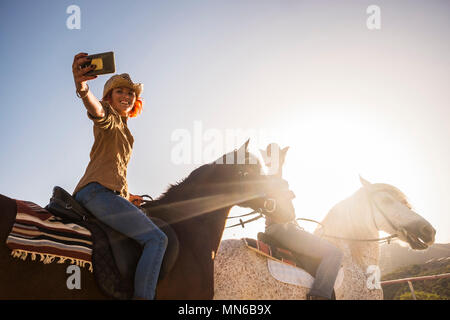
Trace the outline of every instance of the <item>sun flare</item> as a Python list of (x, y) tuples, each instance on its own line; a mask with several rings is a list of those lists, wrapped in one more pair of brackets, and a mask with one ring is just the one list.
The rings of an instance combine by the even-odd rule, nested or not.
[[(367, 115), (338, 112), (339, 108), (329, 106), (317, 105), (310, 110), (328, 110), (313, 112), (307, 114), (293, 113), (292, 120), (296, 124), (289, 127), (280, 127), (278, 131), (281, 135), (265, 143), (277, 142), (281, 148), (289, 146), (283, 170), (283, 178), (288, 181), (290, 188), (297, 195), (293, 201), (296, 211), (297, 218), (307, 218), (321, 221), (335, 204), (351, 195), (361, 187), (359, 175), (365, 177), (372, 182), (391, 183), (395, 185), (399, 185), (398, 181), (409, 182), (407, 186), (414, 190), (413, 186), (420, 182), (420, 175), (413, 176), (409, 174), (415, 168), (408, 168), (408, 154), (404, 152), (409, 143), (393, 128), (381, 126), (372, 118)], [(264, 221), (250, 224), (241, 230), (227, 230), (224, 236), (235, 235), (253, 235), (264, 230)], [(313, 223), (301, 222), (302, 226), (308, 231), (313, 232), (317, 226)], [(251, 152), (257, 154), (258, 148), (265, 149), (265, 144), (251, 147)], [(244, 213), (243, 209), (233, 208), (230, 215)], [(348, 108), (355, 110), (356, 106)], [(410, 190), (404, 190), (407, 195)]]

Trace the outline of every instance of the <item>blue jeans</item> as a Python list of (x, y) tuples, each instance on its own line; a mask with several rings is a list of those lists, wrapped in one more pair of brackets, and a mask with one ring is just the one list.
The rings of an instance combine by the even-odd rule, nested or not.
[(342, 252), (336, 247), (327, 241), (304, 230), (293, 222), (284, 224), (272, 224), (266, 227), (265, 233), (279, 242), (282, 246), (303, 256), (309, 257), (315, 260), (319, 263), (315, 273), (315, 280), (309, 294), (314, 296), (318, 296), (331, 299), (333, 294), (334, 286), (338, 273), (340, 269), (343, 256)]
[(161, 266), (168, 241), (167, 237), (140, 209), (130, 202), (113, 191), (96, 182), (92, 182), (83, 187), (74, 197), (79, 202), (97, 218), (114, 229), (131, 238), (137, 241), (143, 248), (142, 254), (138, 263), (135, 275), (135, 282), (134, 293), (135, 297), (147, 299), (154, 299), (158, 279)]

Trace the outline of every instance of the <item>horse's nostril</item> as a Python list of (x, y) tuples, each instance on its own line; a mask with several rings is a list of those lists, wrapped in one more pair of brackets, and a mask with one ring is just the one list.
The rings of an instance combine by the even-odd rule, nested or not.
[(421, 233), (421, 234), (424, 240), (425, 240), (428, 242), (434, 242), (435, 234), (436, 234), (436, 230), (430, 225), (426, 225), (422, 228)]
[(429, 226), (425, 226), (424, 230), (423, 231), (428, 234), (433, 235), (436, 233), (435, 229), (433, 227)]

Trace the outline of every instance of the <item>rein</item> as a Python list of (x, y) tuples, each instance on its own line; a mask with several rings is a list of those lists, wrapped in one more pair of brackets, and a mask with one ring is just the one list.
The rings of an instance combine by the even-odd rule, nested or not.
[(252, 222), (264, 217), (264, 215), (266, 215), (272, 213), (276, 208), (276, 200), (271, 198), (265, 200), (264, 204), (264, 208), (260, 208), (249, 213), (244, 214), (236, 216), (228, 217), (226, 218), (228, 219), (232, 219), (239, 218), (256, 214), (260, 214), (258, 216), (245, 221), (241, 219), (239, 219), (239, 223), (229, 226), (226, 227), (226, 229), (238, 226), (242, 226), (242, 228), (245, 228), (245, 224)]
[[(348, 238), (335, 236), (329, 235), (324, 234), (319, 237), (325, 237), (332, 238), (340, 240), (352, 241), (367, 242), (386, 242), (389, 244), (391, 239), (398, 237), (399, 236), (395, 234), (387, 237), (370, 239), (362, 239)], [(323, 228), (323, 224), (315, 220), (303, 218), (298, 218), (295, 220), (300, 220), (312, 222), (322, 226)]]
[(241, 219), (239, 219), (239, 223), (229, 226), (226, 227), (226, 229), (238, 226), (242, 226), (242, 228), (245, 228), (245, 224), (255, 221), (261, 218), (263, 218), (263, 214), (259, 211), (262, 209), (258, 209), (246, 214), (240, 215), (239, 216), (227, 217), (227, 219), (231, 219), (238, 218), (255, 214), (259, 214), (258, 216), (248, 220), (244, 221)]
[[(378, 238), (359, 239), (355, 238), (348, 238), (324, 234), (319, 237), (325, 237), (340, 240), (360, 242), (375, 242), (386, 243), (390, 244), (391, 240), (398, 237), (398, 235), (394, 234), (386, 237)], [(242, 226), (243, 229), (246, 223), (252, 222), (264, 217), (263, 214), (266, 209), (261, 209), (260, 209), (252, 211), (252, 212), (236, 216), (229, 217), (226, 219), (231, 219), (240, 218), (251, 215), (255, 214), (259, 214), (258, 216), (248, 220), (244, 221), (241, 219), (239, 219), (239, 223), (226, 227), (226, 228), (230, 228), (238, 226)], [(371, 204), (371, 213), (372, 219), (378, 231), (379, 229), (375, 221), (374, 211), (372, 205), (374, 205), (386, 220), (393, 229), (401, 232), (401, 230), (394, 225), (384, 212), (371, 197), (369, 192), (366, 191), (368, 197)], [(312, 219), (302, 218), (296, 218), (295, 221), (299, 220), (312, 222), (324, 227), (322, 223)], [(270, 199), (273, 203), (273, 209), (268, 212), (274, 211), (276, 206), (276, 200)]]

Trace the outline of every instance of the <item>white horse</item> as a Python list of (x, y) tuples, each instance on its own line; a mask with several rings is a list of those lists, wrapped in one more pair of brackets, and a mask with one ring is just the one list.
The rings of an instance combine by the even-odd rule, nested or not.
[[(387, 184), (372, 184), (361, 178), (362, 187), (351, 196), (335, 205), (315, 231), (315, 235), (323, 237), (339, 248), (344, 254), (341, 270), (335, 283), (336, 299), (383, 299), (383, 293), (379, 281), (379, 234), (380, 229), (409, 244), (412, 249), (425, 249), (434, 242), (436, 232), (429, 222), (413, 211), (404, 194), (396, 188)], [(268, 270), (268, 262), (266, 258), (248, 249), (241, 239), (222, 240), (215, 259), (214, 284), (214, 299), (293, 299), (304, 300), (309, 290), (308, 286), (302, 286), (285, 283), (275, 279)]]

